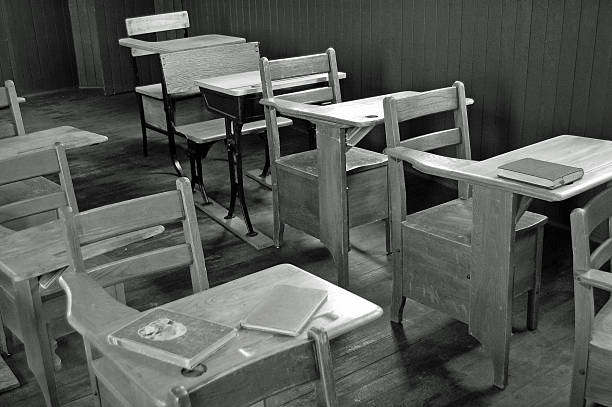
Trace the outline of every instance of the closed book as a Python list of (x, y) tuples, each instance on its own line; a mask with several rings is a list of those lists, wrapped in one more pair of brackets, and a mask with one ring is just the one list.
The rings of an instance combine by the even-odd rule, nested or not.
[(241, 323), (244, 328), (264, 331), (292, 336), (298, 336), (320, 307), (327, 300), (327, 290), (301, 287), (283, 284), (273, 286), (265, 298), (259, 303), (255, 307)]
[(584, 172), (582, 168), (574, 167), (546, 161), (529, 158), (526, 158), (508, 163), (498, 167), (497, 176), (505, 178), (515, 180), (547, 188), (552, 189), (568, 184), (582, 178)]
[(110, 344), (119, 346), (131, 351), (156, 359), (188, 369), (192, 368), (236, 336), (237, 329), (222, 324), (160, 308), (155, 308), (108, 335), (107, 339)]

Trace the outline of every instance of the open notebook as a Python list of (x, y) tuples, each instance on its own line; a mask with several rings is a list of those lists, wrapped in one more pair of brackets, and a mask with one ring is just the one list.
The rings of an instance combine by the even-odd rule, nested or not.
[(242, 328), (258, 330), (292, 336), (298, 336), (327, 298), (327, 291), (318, 289), (281, 284), (274, 286), (265, 297), (241, 323)]

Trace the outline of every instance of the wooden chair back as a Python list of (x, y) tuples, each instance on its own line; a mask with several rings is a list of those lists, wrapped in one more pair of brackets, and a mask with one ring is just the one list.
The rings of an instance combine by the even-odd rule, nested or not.
[(36, 194), (22, 200), (0, 204), (0, 223), (6, 222), (41, 213), (57, 210), (63, 207), (70, 206), (78, 211), (77, 204), (65, 151), (62, 145), (58, 143), (51, 149), (20, 155), (10, 159), (0, 161), (0, 191), (5, 188), (10, 188), (12, 184), (23, 180), (27, 186), (29, 180), (39, 177), (53, 175), (58, 176), (60, 181), (59, 190), (43, 194)]
[(7, 123), (0, 123), (0, 138), (25, 135), (25, 130), (19, 104), (19, 99), (16, 92), (15, 86), (12, 80), (6, 80), (3, 87), (0, 87), (0, 110), (10, 109), (10, 121)]
[[(283, 93), (280, 98), (295, 102), (311, 104), (322, 103), (338, 103), (342, 101), (335, 50), (329, 47), (325, 53), (275, 60), (269, 60), (265, 57), (261, 58), (259, 65), (262, 85), (262, 93), (264, 98), (274, 97), (272, 81), (287, 79), (314, 74), (328, 74), (327, 86), (287, 93)], [(270, 155), (272, 162), (280, 158), (280, 143), (276, 109), (267, 106), (264, 108), (266, 119)]]
[(201, 241), (190, 182), (185, 178), (179, 178), (176, 183), (176, 190), (138, 198), (90, 210), (77, 216), (76, 229), (81, 241), (90, 243), (115, 237), (135, 231), (163, 225), (182, 223), (184, 243), (152, 250), (95, 267), (87, 272), (104, 287), (111, 286), (135, 277), (189, 267), (194, 291), (201, 291), (209, 287)]
[(254, 42), (216, 46), (162, 54), (160, 56), (163, 77), (162, 88), (165, 96), (179, 93), (199, 91), (194, 80), (217, 76), (233, 74), (257, 70), (259, 61), (259, 42)]
[[(169, 31), (184, 30), (184, 36), (187, 37), (190, 24), (187, 10), (168, 13), (129, 18), (125, 19), (125, 23), (127, 35), (131, 37), (136, 36), (154, 33), (160, 33)], [(153, 54), (153, 52), (135, 49), (132, 49), (132, 56), (136, 57)]]
[[(612, 292), (612, 275), (600, 269), (612, 259), (612, 192), (612, 188), (608, 188), (590, 200), (586, 206), (573, 210), (570, 216), (573, 258), (574, 286), (575, 320), (574, 360), (570, 406), (584, 405), (585, 393), (587, 389), (587, 379), (591, 382), (589, 386), (593, 397), (603, 395), (604, 399), (610, 399), (610, 391), (601, 389), (608, 389), (607, 383), (612, 368), (592, 375), (589, 371), (589, 362), (590, 342), (594, 331), (595, 311), (593, 287), (603, 289)], [(592, 250), (590, 238), (594, 230), (605, 222), (608, 230), (608, 237)], [(609, 303), (600, 311), (610, 313)], [(603, 383), (595, 383), (599, 379), (603, 379)]]
[[(415, 94), (396, 95), (385, 98), (384, 103), (385, 125), (387, 148), (398, 147), (405, 147), (426, 152), (450, 146), (456, 146), (457, 158), (471, 160), (471, 154), (465, 92), (464, 84), (458, 81), (450, 87)], [(401, 141), (399, 124), (406, 121), (425, 116), (450, 111), (454, 111), (454, 128), (427, 134)], [(459, 182), (459, 198), (468, 199), (470, 194), (468, 184)], [(398, 160), (398, 171), (394, 175), (402, 177), (396, 184), (403, 184), (403, 163)]]

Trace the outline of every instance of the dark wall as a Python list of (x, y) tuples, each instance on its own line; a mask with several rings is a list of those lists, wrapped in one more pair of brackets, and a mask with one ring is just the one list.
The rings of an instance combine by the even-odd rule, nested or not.
[(68, 8), (68, 2), (64, 0), (0, 0), (0, 80), (12, 79), (16, 84), (19, 94), (25, 94), (75, 86), (78, 82)]

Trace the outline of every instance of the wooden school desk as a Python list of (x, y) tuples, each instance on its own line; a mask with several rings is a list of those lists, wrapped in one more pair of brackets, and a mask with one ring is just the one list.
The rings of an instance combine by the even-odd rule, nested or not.
[[(282, 96), (261, 100), (262, 104), (274, 107), (279, 113), (288, 117), (306, 120), (316, 124), (317, 130), (317, 146), (319, 181), (320, 240), (330, 250), (338, 270), (338, 284), (347, 288), (349, 279), (348, 261), (349, 235), (348, 214), (346, 170), (346, 149), (356, 145), (362, 139), (376, 126), (384, 123), (383, 99), (393, 94), (387, 94), (368, 98), (321, 106), (304, 104), (282, 100)], [(473, 104), (473, 100), (468, 99), (468, 105)]]
[[(473, 185), (473, 219), (471, 273), (471, 286), (469, 306), (469, 331), (488, 351), (492, 359), (494, 371), (494, 384), (502, 389), (507, 383), (513, 294), (513, 266), (511, 262), (516, 223), (534, 198), (552, 202), (563, 201), (606, 183), (612, 179), (612, 141), (600, 140), (567, 135), (562, 135), (460, 168), (454, 169), (450, 166), (440, 167), (433, 155), (400, 147), (386, 150), (389, 155), (410, 162), (416, 170), (429, 174), (466, 182)], [(574, 183), (552, 190), (497, 177), (497, 168), (501, 165), (527, 157), (583, 168), (585, 176)]]
[[(249, 242), (244, 234), (253, 232), (264, 236), (259, 238), (255, 236), (262, 246), (254, 246), (257, 248), (270, 247), (274, 244), (271, 239), (259, 232), (254, 230), (248, 213), (248, 209), (244, 195), (243, 181), (242, 154), (240, 146), (241, 131), (244, 124), (263, 119), (264, 115), (262, 106), (258, 103), (262, 96), (261, 76), (259, 71), (251, 71), (242, 73), (209, 78), (195, 81), (203, 95), (208, 109), (233, 122), (234, 131), (226, 134), (229, 144), (229, 148), (233, 149), (235, 162), (229, 162), (230, 172), (236, 170), (236, 185), (232, 185), (232, 203), (239, 197), (244, 215), (244, 221), (235, 218), (226, 220), (223, 209), (218, 206), (210, 205), (196, 205), (215, 220), (242, 239)], [(286, 80), (273, 81), (274, 90), (295, 90), (301, 88), (309, 88), (328, 81), (328, 74), (314, 74)], [(266, 163), (261, 175), (257, 175), (258, 170), (251, 171), (247, 175), (269, 188), (271, 184), (268, 176), (269, 164), (268, 152), (266, 148)], [(234, 204), (231, 204), (227, 216), (233, 215)], [(339, 72), (339, 78), (344, 79), (347, 75), (343, 72)]]

